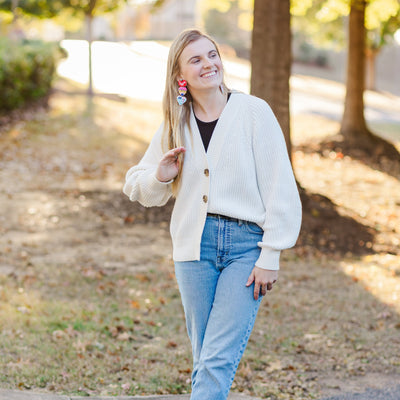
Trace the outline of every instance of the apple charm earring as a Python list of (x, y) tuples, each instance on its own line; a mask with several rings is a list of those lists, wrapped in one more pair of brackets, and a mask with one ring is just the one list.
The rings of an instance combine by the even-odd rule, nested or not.
[(186, 101), (188, 99), (184, 96), (187, 92), (187, 84), (186, 80), (178, 80), (179, 87), (178, 90), (179, 94), (177, 97), (177, 101), (179, 105), (183, 105)]

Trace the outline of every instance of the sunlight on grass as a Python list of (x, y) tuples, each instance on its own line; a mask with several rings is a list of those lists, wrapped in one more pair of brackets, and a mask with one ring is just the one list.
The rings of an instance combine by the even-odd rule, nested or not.
[[(5, 176), (5, 180), (13, 178), (14, 184), (8, 186), (11, 191), (16, 190), (15, 180), (19, 186), (29, 187), (32, 191), (38, 188), (38, 182), (29, 178), (30, 173), (40, 174), (49, 184), (71, 188), (78, 184), (82, 188), (104, 187), (104, 185), (120, 190), (126, 172), (130, 166), (138, 162), (147, 147), (149, 142), (161, 123), (161, 108), (158, 103), (130, 100), (113, 96), (96, 96), (89, 98), (74, 84), (64, 79), (59, 79), (56, 83), (56, 91), (50, 99), (48, 112), (32, 114), (32, 118), (20, 122), (2, 136), (3, 149), (2, 158), (10, 160), (8, 167), (10, 173)], [(29, 137), (29, 147), (21, 144)], [(12, 161), (21, 159), (19, 163)]]
[[(291, 135), (292, 143), (294, 146), (306, 143), (318, 142), (329, 136), (337, 134), (340, 128), (340, 123), (324, 116), (308, 114), (299, 114), (291, 117)], [(320, 129), (322, 125), (324, 129)]]
[[(139, 149), (143, 151), (161, 122), (161, 106), (158, 102), (138, 101), (119, 97), (95, 96), (89, 99), (85, 94), (68, 96), (57, 94), (50, 99), (51, 110), (50, 114), (55, 123), (63, 123), (71, 135), (80, 137), (84, 141), (90, 141), (90, 144), (117, 147), (123, 157), (127, 157), (131, 153)], [(71, 90), (74, 84), (70, 81), (59, 80), (57, 86), (64, 90)]]
[[(319, 193), (328, 197), (340, 207), (340, 212), (359, 218), (361, 222), (372, 226), (378, 231), (376, 241), (379, 245), (384, 243), (383, 236), (393, 232), (399, 232), (400, 226), (400, 221), (397, 209), (400, 202), (400, 184), (399, 180), (384, 173), (374, 169), (349, 157), (337, 158), (334, 152), (326, 157), (316, 153), (306, 154), (302, 152), (295, 152), (293, 159), (296, 175), (302, 185), (315, 193)], [(395, 247), (399, 245), (398, 239), (393, 236), (390, 240)]]
[(372, 294), (383, 303), (388, 305), (393, 308), (396, 312), (400, 314), (400, 256), (385, 254), (376, 254), (363, 257), (360, 261), (344, 261), (340, 263), (342, 270), (353, 279), (361, 284), (366, 290)]

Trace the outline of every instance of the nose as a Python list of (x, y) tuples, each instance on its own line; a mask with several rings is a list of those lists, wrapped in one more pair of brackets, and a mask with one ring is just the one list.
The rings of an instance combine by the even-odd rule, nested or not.
[(205, 58), (204, 65), (203, 64), (204, 68), (209, 68), (213, 66), (213, 65), (212, 61), (208, 58)]

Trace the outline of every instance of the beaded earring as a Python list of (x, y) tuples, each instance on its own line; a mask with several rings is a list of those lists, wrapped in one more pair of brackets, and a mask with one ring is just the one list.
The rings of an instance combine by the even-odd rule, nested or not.
[(178, 80), (179, 87), (178, 90), (179, 94), (177, 97), (177, 101), (179, 105), (183, 105), (186, 101), (188, 99), (184, 96), (187, 92), (187, 84), (186, 80)]

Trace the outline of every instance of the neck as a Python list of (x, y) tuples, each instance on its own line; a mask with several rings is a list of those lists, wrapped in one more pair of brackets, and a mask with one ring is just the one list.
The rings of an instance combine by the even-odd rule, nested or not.
[(218, 119), (224, 108), (226, 104), (227, 100), (227, 93), (222, 94), (219, 88), (215, 90), (211, 91), (206, 91), (198, 93), (192, 94), (193, 100), (193, 109), (196, 116), (198, 118), (204, 122), (209, 122)]

